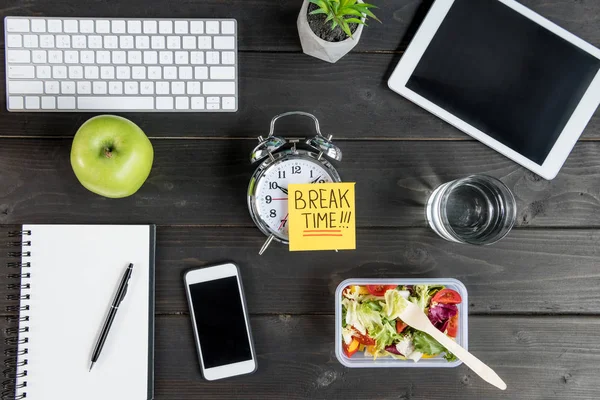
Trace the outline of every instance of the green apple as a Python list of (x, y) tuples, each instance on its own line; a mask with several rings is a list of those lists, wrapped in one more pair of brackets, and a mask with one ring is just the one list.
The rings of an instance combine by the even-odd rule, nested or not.
[(72, 145), (70, 158), (73, 170), (80, 183), (89, 190), (97, 194), (111, 198), (120, 198), (132, 195), (141, 187), (149, 175), (152, 166), (154, 154), (152, 144), (146, 135), (136, 124), (122, 117), (110, 115), (101, 115), (92, 118), (85, 122), (76, 133)]

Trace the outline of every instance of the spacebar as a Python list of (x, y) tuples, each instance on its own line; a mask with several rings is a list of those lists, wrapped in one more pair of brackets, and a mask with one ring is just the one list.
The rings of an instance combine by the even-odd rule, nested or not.
[(102, 97), (78, 97), (78, 109), (83, 110), (154, 110), (154, 97), (132, 97), (128, 96), (124, 97), (114, 96), (104, 96)]

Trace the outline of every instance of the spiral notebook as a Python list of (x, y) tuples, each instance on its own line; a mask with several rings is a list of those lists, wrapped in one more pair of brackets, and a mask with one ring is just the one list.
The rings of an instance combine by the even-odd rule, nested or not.
[[(153, 398), (154, 298), (154, 272), (155, 226), (148, 225), (24, 225), (21, 231), (9, 233), (11, 244), (22, 247), (8, 254), (14, 257), (7, 266), (15, 268), (9, 288), (16, 289), (11, 296), (20, 303), (9, 308), (18, 324), (8, 330), (15, 335), (7, 340), (16, 347), (8, 350), (6, 364), (10, 368), (4, 372), (14, 379), (12, 386), (6, 383), (2, 399), (53, 400), (144, 400)], [(129, 263), (133, 263), (134, 267), (127, 294), (120, 306), (99, 359), (91, 372), (89, 369), (92, 352), (122, 274)]]

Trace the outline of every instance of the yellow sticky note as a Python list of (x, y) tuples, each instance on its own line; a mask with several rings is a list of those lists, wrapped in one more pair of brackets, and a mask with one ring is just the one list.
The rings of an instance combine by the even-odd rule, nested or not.
[(329, 250), (347, 250), (356, 248), (355, 209), (355, 183), (324, 183), (322, 184), (289, 184), (288, 189), (288, 199), (289, 247), (290, 251)]

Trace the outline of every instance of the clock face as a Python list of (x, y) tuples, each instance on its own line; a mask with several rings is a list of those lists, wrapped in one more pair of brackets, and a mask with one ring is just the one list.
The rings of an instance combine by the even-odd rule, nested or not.
[(288, 198), (287, 189), (289, 184), (320, 183), (330, 183), (334, 181), (324, 165), (318, 161), (304, 158), (296, 158), (292, 156), (276, 162), (267, 169), (257, 182), (255, 195), (256, 207), (259, 216), (268, 226), (270, 231), (279, 238), (287, 241), (289, 237), (288, 230)]

